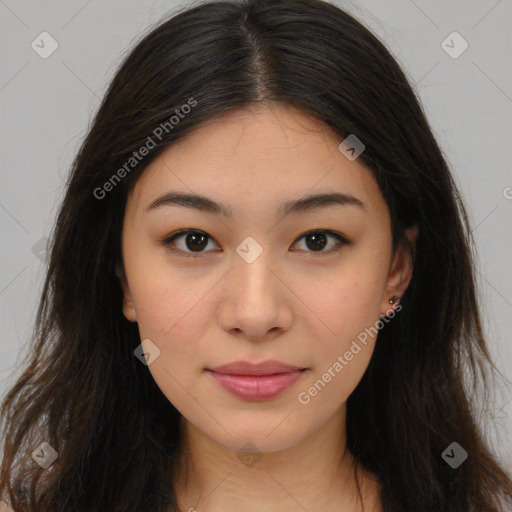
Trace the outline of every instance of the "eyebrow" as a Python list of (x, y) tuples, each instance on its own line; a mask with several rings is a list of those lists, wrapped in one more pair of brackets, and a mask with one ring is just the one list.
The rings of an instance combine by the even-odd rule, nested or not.
[[(306, 196), (297, 200), (293, 200), (285, 202), (279, 208), (278, 213), (284, 216), (309, 212), (332, 206), (344, 206), (349, 205), (359, 207), (365, 211), (365, 206), (363, 202), (350, 194), (333, 192)], [(233, 218), (233, 213), (231, 208), (221, 203), (207, 197), (199, 195), (181, 193), (170, 191), (152, 201), (144, 210), (148, 212), (164, 206), (173, 206), (177, 205), (223, 216), (227, 218)]]

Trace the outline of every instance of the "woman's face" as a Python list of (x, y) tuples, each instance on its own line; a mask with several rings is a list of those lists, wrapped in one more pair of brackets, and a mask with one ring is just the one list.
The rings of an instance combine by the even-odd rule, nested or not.
[[(166, 150), (150, 164), (136, 184), (127, 201), (122, 240), (124, 267), (124, 316), (137, 324), (149, 360), (148, 368), (160, 389), (181, 413), (188, 424), (234, 452), (251, 442), (260, 452), (283, 450), (301, 441), (344, 414), (345, 403), (363, 375), (373, 351), (380, 314), (391, 313), (390, 296), (403, 294), (411, 277), (411, 260), (404, 250), (391, 259), (391, 231), (389, 211), (373, 177), (357, 158), (350, 161), (338, 147), (341, 141), (325, 127), (292, 107), (271, 105), (253, 112), (239, 111), (211, 121)], [(234, 362), (263, 363), (271, 360), (298, 368), (295, 372), (274, 366), (261, 369), (268, 376), (256, 375), (242, 368), (214, 372), (210, 369)], [(201, 196), (207, 200), (156, 201), (169, 193)], [(338, 194), (338, 200), (309, 202), (293, 207), (293, 203), (320, 194)], [(166, 245), (173, 234), (182, 229), (194, 230), (180, 235)], [(326, 234), (306, 235), (311, 230), (325, 230)], [(340, 201), (341, 194), (355, 199)]]

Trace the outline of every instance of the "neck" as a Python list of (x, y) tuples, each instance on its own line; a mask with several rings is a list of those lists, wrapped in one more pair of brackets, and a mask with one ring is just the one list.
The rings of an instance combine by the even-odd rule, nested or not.
[[(361, 510), (354, 457), (347, 448), (345, 430), (345, 405), (319, 430), (292, 447), (280, 451), (239, 455), (214, 441), (182, 417), (182, 440), (175, 470), (174, 483), (179, 505), (186, 511), (195, 510), (202, 512), (261, 511), (273, 512), (296, 509), (355, 512)], [(362, 494), (367, 493), (368, 485), (363, 482)]]

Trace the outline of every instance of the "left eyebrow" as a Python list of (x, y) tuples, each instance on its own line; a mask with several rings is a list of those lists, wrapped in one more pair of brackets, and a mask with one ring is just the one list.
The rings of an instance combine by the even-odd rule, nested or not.
[(345, 206), (347, 205), (360, 207), (361, 209), (365, 210), (365, 206), (363, 202), (357, 198), (347, 193), (326, 193), (322, 194), (310, 195), (300, 199), (290, 201), (283, 203), (279, 209), (280, 213), (284, 216), (292, 214), (298, 214), (333, 206)]
[[(281, 205), (278, 211), (282, 216), (287, 216), (293, 214), (298, 214), (333, 206), (344, 206), (349, 205), (359, 207), (365, 211), (365, 206), (363, 202), (357, 198), (347, 193), (324, 193), (322, 194), (310, 195), (299, 199), (285, 202)], [(165, 205), (170, 206), (177, 205), (202, 211), (215, 214), (220, 214), (228, 218), (233, 218), (233, 213), (232, 208), (228, 206), (207, 197), (195, 194), (187, 194), (171, 191), (155, 199), (146, 207), (145, 211), (149, 212)]]

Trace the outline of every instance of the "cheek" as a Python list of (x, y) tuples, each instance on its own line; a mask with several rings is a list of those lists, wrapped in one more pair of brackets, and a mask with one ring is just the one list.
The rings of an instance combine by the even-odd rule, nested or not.
[(368, 297), (368, 291), (359, 283), (354, 283), (350, 297), (341, 298), (334, 293), (330, 301), (326, 301), (324, 306), (325, 318), (334, 334), (330, 333), (317, 340), (313, 354), (315, 362), (310, 377), (299, 390), (302, 394), (297, 397), (302, 405), (309, 402), (313, 409), (323, 416), (327, 417), (335, 412), (348, 398), (357, 386), (367, 368), (375, 346), (377, 329), (374, 316), (371, 312), (372, 302), (376, 303), (378, 309), (378, 301)]
[(311, 309), (318, 312), (324, 324), (326, 334), (331, 333), (327, 337), (333, 340), (333, 344), (328, 344), (329, 348), (334, 349), (341, 348), (355, 338), (367, 327), (374, 324), (379, 318), (382, 293), (383, 278), (378, 275), (379, 268), (358, 267), (351, 270), (345, 269), (342, 275), (333, 277), (318, 290), (316, 302)]
[(208, 320), (209, 314), (207, 310), (210, 306), (207, 295), (210, 288), (209, 280), (203, 281), (168, 272), (163, 274), (154, 269), (145, 273), (142, 281), (135, 285), (132, 292), (137, 313), (140, 335), (152, 339), (164, 350), (173, 350), (177, 354), (183, 350), (190, 352), (195, 348), (195, 339), (199, 333), (204, 332), (203, 328)]
[[(206, 272), (202, 277), (193, 264), (184, 263), (180, 266), (179, 261), (172, 258), (167, 249), (160, 246), (147, 235), (140, 234), (127, 239), (125, 261), (126, 271), (141, 334), (146, 337), (164, 340), (168, 337), (176, 337), (176, 332), (187, 335), (180, 330), (191, 324), (189, 319), (201, 314), (200, 310), (202, 299), (207, 295), (211, 280)], [(140, 240), (137, 245), (133, 243), (135, 239)]]
[(197, 406), (192, 398), (198, 394), (196, 388), (205, 358), (204, 333), (208, 331), (207, 323), (213, 314), (208, 299), (208, 290), (214, 285), (198, 280), (189, 279), (171, 272), (161, 274), (154, 268), (144, 274), (142, 280), (135, 284), (133, 293), (137, 311), (139, 332), (141, 340), (150, 338), (160, 350), (160, 354), (148, 368), (157, 385), (171, 403), (179, 410), (186, 413), (191, 422), (200, 422), (205, 420), (201, 407)]
[(375, 259), (366, 260), (360, 259), (353, 266), (347, 265), (339, 275), (334, 275), (309, 297), (317, 297), (313, 301), (308, 303), (313, 311), (317, 312), (323, 324), (323, 334), (315, 345), (314, 355), (316, 364), (308, 383), (318, 405), (331, 409), (345, 401), (358, 384), (370, 361), (378, 334), (380, 309), (384, 279), (384, 265)]

